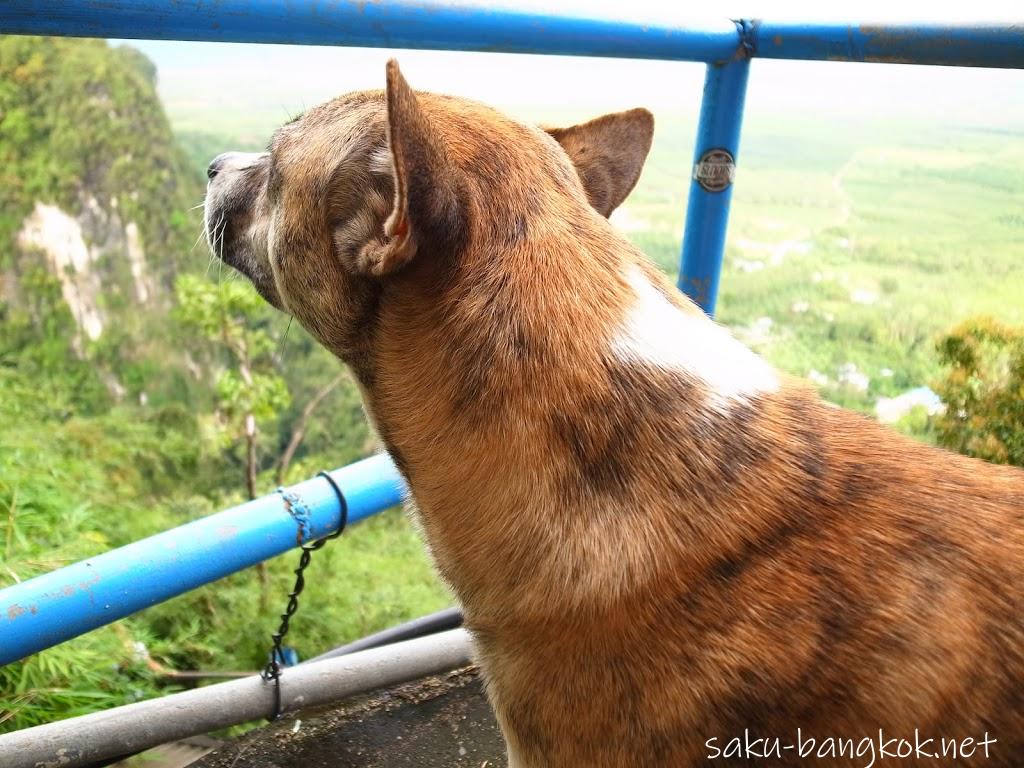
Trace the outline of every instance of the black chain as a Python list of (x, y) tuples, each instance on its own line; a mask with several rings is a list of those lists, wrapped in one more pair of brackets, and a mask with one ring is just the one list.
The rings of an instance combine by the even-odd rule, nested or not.
[[(338, 529), (334, 532), (313, 542), (301, 545), (301, 552), (298, 566), (294, 571), (296, 578), (278, 629), (272, 636), (272, 647), (269, 660), (261, 675), (264, 682), (274, 682), (274, 707), (270, 722), (281, 718), (281, 678), (285, 661), (282, 643), (289, 630), (290, 620), (297, 611), (299, 606), (298, 599), (305, 587), (305, 570), (310, 564), (313, 552), (321, 548), (330, 540), (339, 537), (346, 527), (348, 516), (348, 506), (344, 495), (337, 483), (329, 473), (322, 471), (317, 474), (329, 483), (339, 502), (340, 518)], [(277, 491), (283, 498), (286, 509), (296, 521), (299, 527), (299, 540), (303, 539), (310, 524), (309, 511), (304, 502), (293, 492), (280, 487)]]

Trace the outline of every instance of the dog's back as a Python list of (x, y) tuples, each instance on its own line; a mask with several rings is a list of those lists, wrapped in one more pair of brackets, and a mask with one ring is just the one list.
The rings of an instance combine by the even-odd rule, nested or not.
[[(531, 424), (512, 451), (508, 425), (483, 433), (477, 455), (495, 457), (474, 492), (496, 483), (492, 498), (520, 489), (498, 508), (485, 504), (493, 531), (451, 553), (460, 582), (482, 597), (465, 603), (500, 715), (524, 765), (678, 766), (699, 763), (744, 734), (797, 745), (797, 727), (806, 739), (881, 742), (920, 738), (923, 753), (952, 756), (946, 741), (993, 739), (985, 765), (1017, 765), (1024, 749), (1024, 472), (971, 460), (911, 441), (861, 416), (829, 405), (802, 383), (777, 375), (710, 322), (694, 313), (661, 277), (630, 262), (631, 248), (622, 244), (623, 268), (628, 309), (605, 329), (596, 320), (574, 345), (566, 339), (535, 382), (511, 362), (503, 395), (524, 405), (510, 414)], [(550, 339), (578, 332), (579, 324), (552, 311)], [(783, 763), (799, 764), (798, 749), (779, 754)], [(476, 554), (481, 553), (480, 570), (461, 571)], [(523, 470), (527, 483), (508, 476), (508, 466)], [(553, 295), (569, 286), (536, 287)]]
[[(688, 418), (668, 422), (679, 440), (665, 443), (632, 461), (650, 463), (651, 496), (630, 498), (604, 529), (609, 549), (624, 540), (622, 556), (581, 560), (580, 568), (604, 568), (608, 583), (623, 571), (646, 572), (636, 588), (604, 603), (525, 620), (514, 638), (484, 631), (482, 645), (497, 699), (507, 699), (508, 732), (519, 736), (524, 765), (688, 765), (725, 754), (732, 739), (779, 739), (783, 745), (809, 740), (843, 739), (850, 744), (919, 738), (928, 754), (943, 754), (943, 741), (993, 738), (985, 765), (1016, 766), (1024, 755), (1024, 523), (1024, 486), (1019, 472), (957, 457), (911, 442), (858, 416), (826, 406), (799, 389), (784, 390), (740, 423), (727, 441), (702, 435), (703, 450), (686, 444)], [(627, 551), (636, 544), (635, 529), (659, 519), (651, 552)], [(692, 472), (693, 456), (703, 454), (712, 466), (732, 466), (731, 474)], [(780, 752), (781, 764), (800, 764), (796, 751)], [(629, 409), (629, 418), (646, 421), (652, 415)], [(929, 764), (916, 753), (910, 762)]]

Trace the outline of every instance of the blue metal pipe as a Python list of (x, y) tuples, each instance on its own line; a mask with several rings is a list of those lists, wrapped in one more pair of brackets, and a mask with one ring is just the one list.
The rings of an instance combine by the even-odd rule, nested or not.
[[(687, 24), (632, 17), (575, 16), (555, 11), (538, 11), (536, 4), (515, 7), (514, 1), (489, 7), (441, 0), (387, 0), (371, 3), (358, 0), (281, 2), (277, 0), (198, 0), (189, 3), (161, 0), (39, 0), (29, 3), (0, 3), (0, 33), (126, 38), (329, 45), (533, 53), (715, 62), (730, 61), (739, 43), (732, 22)], [(795, 23), (751, 22), (754, 56), (768, 58), (903, 63), (1013, 68), (1024, 68), (1024, 23), (994, 25)]]
[(1024, 19), (1014, 24), (988, 25), (897, 24), (804, 24), (755, 21), (750, 23), (753, 56), (766, 58), (891, 63), (1009, 68), (1024, 68)]
[(440, 0), (389, 0), (370, 2), (352, 0), (283, 2), (279, 0), (195, 0), (187, 3), (170, 0), (33, 0), (33, 2), (0, 2), (0, 32), (18, 34), (63, 35), (109, 38), (160, 39), (230, 42), (275, 43), (530, 53), (696, 61), (726, 60), (734, 54), (739, 43), (735, 27), (730, 21), (686, 25), (653, 18), (571, 15), (554, 10), (540, 11), (536, 3), (519, 7), (509, 2), (484, 7)]
[(710, 315), (714, 314), (723, 259), (736, 159), (738, 151), (750, 61), (744, 57), (725, 64), (709, 64), (705, 79), (687, 208), (678, 287)]
[[(341, 512), (336, 494), (327, 479), (316, 477), (288, 488), (308, 509), (308, 522), (300, 527), (277, 492), (58, 570), (0, 590), (0, 665), (7, 664), (292, 549), (305, 541), (321, 538), (337, 530)], [(330, 473), (346, 497), (350, 524), (399, 503), (405, 486), (389, 457), (381, 454)]]

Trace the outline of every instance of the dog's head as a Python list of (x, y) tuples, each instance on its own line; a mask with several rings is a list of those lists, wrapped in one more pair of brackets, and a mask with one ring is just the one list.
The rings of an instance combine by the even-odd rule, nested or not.
[(545, 130), (517, 123), (481, 104), (457, 98), (412, 92), (393, 60), (388, 66), (386, 91), (350, 93), (313, 109), (277, 131), (267, 152), (259, 154), (225, 153), (210, 164), (205, 229), (215, 255), (247, 276), (267, 301), (294, 316), (337, 356), (351, 362), (367, 354), (383, 286), (403, 282), (437, 287), (447, 284), (466, 258), (498, 259), (529, 231), (535, 233), (545, 216), (608, 216), (634, 187), (651, 144), (654, 118), (641, 109), (610, 115), (570, 128)]

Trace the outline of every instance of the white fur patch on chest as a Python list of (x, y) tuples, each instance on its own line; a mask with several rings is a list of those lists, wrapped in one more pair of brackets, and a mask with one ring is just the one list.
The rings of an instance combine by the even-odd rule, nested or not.
[(734, 338), (727, 329), (702, 316), (689, 315), (676, 307), (651, 283), (638, 267), (631, 266), (626, 277), (635, 294), (635, 300), (612, 340), (612, 352), (620, 361), (634, 365), (646, 365), (665, 370), (677, 370), (706, 385), (711, 405), (722, 408), (758, 395), (777, 391), (780, 385), (777, 373), (769, 364)]

